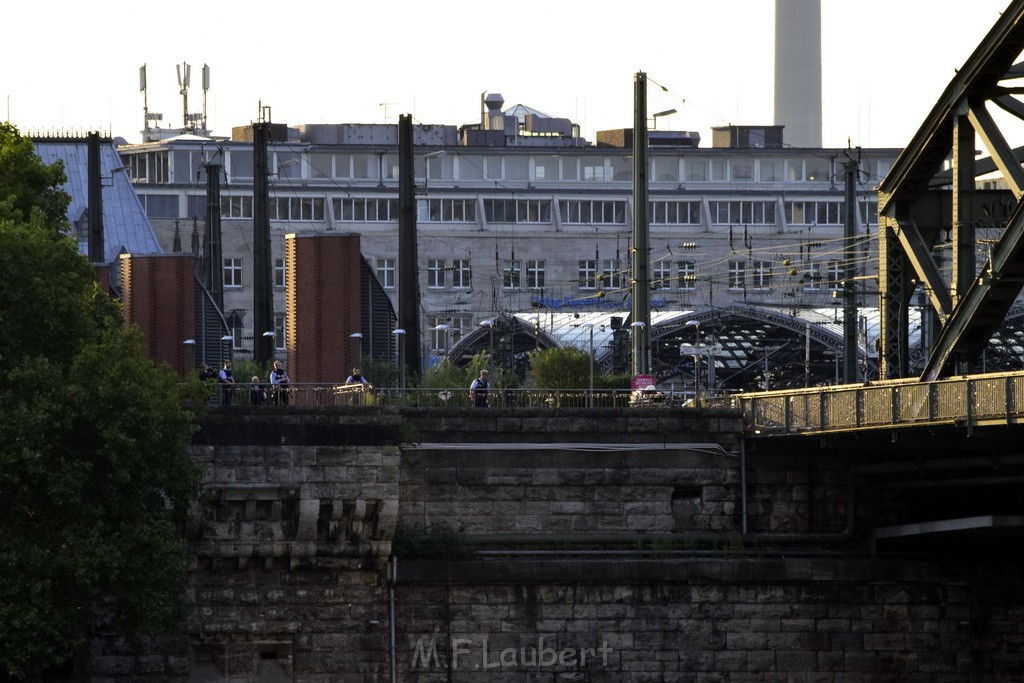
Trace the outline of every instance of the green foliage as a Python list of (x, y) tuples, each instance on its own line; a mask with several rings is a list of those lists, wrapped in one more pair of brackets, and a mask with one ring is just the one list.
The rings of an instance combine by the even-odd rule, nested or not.
[(436, 559), (441, 560), (464, 560), (472, 558), (474, 553), (467, 540), (463, 527), (455, 527), (442, 523), (431, 525), (420, 525), (399, 521), (392, 542), (392, 553), (401, 559), (410, 560)]
[[(588, 389), (590, 380), (590, 356), (577, 348), (571, 347), (544, 349), (530, 353), (533, 383), (540, 389)], [(599, 373), (595, 367), (595, 384)]]
[(87, 260), (54, 223), (46, 223), (48, 192), (38, 194), (44, 210), (12, 211), (21, 185), (9, 182), (11, 156), (10, 128), (0, 127), (0, 209), (0, 252), (6, 256), (0, 273), (0, 404), (4, 418), (0, 425), (0, 671), (20, 678), (28, 670), (63, 662), (81, 642), (97, 605), (111, 599), (119, 623), (128, 635), (144, 635), (168, 628), (181, 614), (180, 592), (185, 578), (186, 552), (182, 531), (189, 510), (199, 491), (201, 472), (186, 450), (198, 407), (205, 405), (205, 392), (196, 378), (184, 384), (167, 367), (156, 368), (146, 355), (144, 341), (137, 331), (125, 329), (119, 305), (99, 290)]
[(265, 384), (269, 384), (270, 380), (270, 374), (273, 367), (273, 360), (264, 363), (260, 363), (248, 358), (244, 358), (232, 362), (232, 369), (235, 382), (239, 384), (249, 384), (253, 376), (259, 377), (261, 383)]
[(360, 367), (362, 375), (367, 378), (371, 385), (376, 388), (393, 388), (398, 387), (399, 381), (399, 372), (397, 362), (371, 358), (364, 358)]
[(68, 225), (66, 212), (71, 197), (62, 189), (67, 178), (62, 162), (46, 166), (36, 154), (31, 140), (21, 136), (17, 128), (10, 123), (0, 122), (0, 221), (7, 220), (19, 223), (26, 223), (38, 218), (38, 224), (55, 236), (66, 231)]

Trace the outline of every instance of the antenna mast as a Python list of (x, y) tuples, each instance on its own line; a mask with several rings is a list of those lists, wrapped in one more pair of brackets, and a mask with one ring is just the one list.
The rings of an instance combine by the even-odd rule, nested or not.
[(178, 82), (180, 89), (180, 93), (183, 97), (183, 129), (189, 129), (188, 96), (188, 90), (190, 83), (190, 65), (184, 62), (176, 66)]

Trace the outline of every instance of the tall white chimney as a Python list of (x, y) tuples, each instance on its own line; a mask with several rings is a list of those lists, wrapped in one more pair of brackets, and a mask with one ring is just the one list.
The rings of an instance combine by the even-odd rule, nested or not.
[(822, 144), (821, 11), (821, 0), (775, 0), (775, 28), (774, 111), (775, 125), (784, 125), (783, 140), (787, 146), (812, 148), (820, 148)]

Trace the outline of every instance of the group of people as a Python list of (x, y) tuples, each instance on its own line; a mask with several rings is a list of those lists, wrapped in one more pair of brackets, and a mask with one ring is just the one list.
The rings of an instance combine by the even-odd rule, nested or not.
[[(261, 382), (259, 377), (254, 375), (249, 385), (249, 404), (254, 405), (260, 405), (270, 402), (280, 405), (287, 405), (289, 401), (289, 393), (287, 387), (291, 380), (287, 372), (283, 367), (281, 361), (275, 361), (270, 376), (270, 393)], [(231, 360), (224, 360), (222, 369), (215, 373), (206, 363), (202, 364), (199, 375), (200, 379), (206, 380), (215, 379), (221, 387), (221, 399), (223, 404), (229, 405), (233, 403), (237, 384), (233, 376), (232, 364)]]

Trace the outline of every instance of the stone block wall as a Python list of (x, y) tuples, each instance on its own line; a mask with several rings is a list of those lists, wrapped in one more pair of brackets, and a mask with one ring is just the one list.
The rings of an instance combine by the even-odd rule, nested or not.
[(852, 559), (805, 559), (681, 558), (660, 560), (586, 559), (573, 562), (544, 560), (462, 563), (455, 565), (428, 562), (400, 564), (397, 604), (399, 680), (408, 681), (695, 681), (750, 682), (759, 681), (1017, 681), (1024, 677), (1023, 569), (1019, 566)]
[(428, 526), (443, 523), (459, 527), (469, 534), (543, 534), (560, 535), (578, 533), (666, 533), (688, 531), (728, 531), (735, 527), (738, 471), (736, 457), (716, 449), (690, 450), (680, 446), (664, 447), (656, 443), (644, 447), (600, 450), (582, 447), (527, 448), (525, 443), (506, 447), (493, 444), (471, 449), (439, 444), (402, 450), (399, 518), (405, 522)]

